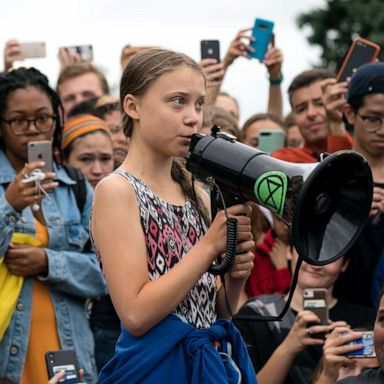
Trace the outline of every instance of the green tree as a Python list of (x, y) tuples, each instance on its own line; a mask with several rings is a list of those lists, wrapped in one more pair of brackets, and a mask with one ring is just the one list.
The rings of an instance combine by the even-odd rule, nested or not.
[[(311, 45), (317, 45), (322, 49), (321, 60), (317, 65), (334, 69), (338, 68), (353, 39), (357, 37), (361, 37), (372, 41), (380, 45), (384, 43), (384, 0), (326, 0), (324, 7), (315, 9), (311, 11), (298, 15), (296, 22), (300, 29), (306, 28), (311, 30), (308, 40)], [(383, 51), (380, 58), (383, 59)]]

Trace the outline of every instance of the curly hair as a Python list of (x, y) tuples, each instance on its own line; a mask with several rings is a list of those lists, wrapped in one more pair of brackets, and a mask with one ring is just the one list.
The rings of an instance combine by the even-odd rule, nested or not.
[[(51, 88), (47, 77), (35, 68), (19, 68), (8, 72), (0, 74), (0, 116), (3, 115), (6, 105), (8, 96), (13, 92), (19, 89), (24, 89), (29, 87), (33, 87), (38, 89), (47, 95), (51, 101), (53, 112), (57, 117), (55, 121), (55, 126), (53, 138), (53, 150), (60, 155), (61, 151), (61, 138), (63, 123), (62, 119), (63, 115), (63, 108), (58, 94)], [(2, 139), (0, 136), (0, 146), (4, 148), (4, 144)], [(2, 124), (0, 119), (0, 126), (2, 129)]]

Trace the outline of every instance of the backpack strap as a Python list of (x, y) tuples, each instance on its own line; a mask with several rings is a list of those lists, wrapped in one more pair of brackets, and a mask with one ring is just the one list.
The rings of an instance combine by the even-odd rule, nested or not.
[[(271, 295), (262, 295), (252, 298), (243, 305), (246, 306), (252, 310), (256, 313), (263, 316), (277, 316), (281, 312), (285, 305), (285, 302), (282, 295), (277, 294)], [(268, 322), (268, 326), (272, 332), (282, 333), (282, 329), (290, 329), (295, 321), (295, 316), (290, 309), (281, 321), (272, 322)]]
[(77, 205), (81, 215), (85, 206), (87, 193), (86, 188), (86, 181), (84, 176), (82, 172), (75, 168), (64, 164), (61, 165), (65, 170), (70, 178), (77, 182), (74, 184), (70, 185), (74, 193), (76, 200)]

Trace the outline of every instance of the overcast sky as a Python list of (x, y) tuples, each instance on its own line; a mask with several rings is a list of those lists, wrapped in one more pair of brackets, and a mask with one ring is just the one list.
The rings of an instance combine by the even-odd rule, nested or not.
[[(1, 7), (0, 18), (0, 43), (2, 47), (8, 38), (16, 38), (20, 41), (46, 41), (48, 58), (29, 60), (26, 64), (35, 66), (49, 76), (52, 85), (55, 85), (59, 67), (56, 55), (59, 46), (92, 44), (94, 48), (94, 62), (104, 70), (112, 88), (116, 90), (120, 77), (119, 59), (121, 48), (128, 43), (135, 45), (154, 45), (187, 53), (198, 61), (200, 57), (200, 39), (220, 39), (222, 56), (239, 29), (251, 27), (256, 16), (275, 21), (276, 44), (283, 50), (285, 58), (283, 69), (285, 79), (283, 85), (284, 94), (289, 83), (296, 74), (308, 68), (318, 60), (319, 50), (309, 46), (305, 37), (305, 32), (298, 30), (295, 23), (296, 15), (324, 5), (325, 0), (237, 0), (233, 1), (203, 0), (186, 1), (164, 0), (67, 0), (60, 1), (44, 0), (0, 0)], [(241, 122), (254, 113), (266, 110), (268, 85), (266, 68), (257, 61), (239, 58), (228, 71), (222, 89), (238, 98), (241, 109)], [(285, 96), (284, 112), (289, 112), (289, 106)]]

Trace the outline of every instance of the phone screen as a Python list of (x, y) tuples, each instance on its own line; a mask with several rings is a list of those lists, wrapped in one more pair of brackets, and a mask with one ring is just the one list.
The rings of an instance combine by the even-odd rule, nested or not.
[(357, 41), (353, 48), (350, 54), (348, 53), (345, 60), (347, 60), (343, 66), (338, 76), (338, 81), (341, 82), (346, 81), (348, 77), (352, 77), (354, 70), (367, 63), (373, 62), (371, 61), (377, 54), (377, 48), (373, 46), (367, 44), (361, 41)]
[(54, 366), (52, 367), (52, 371), (54, 375), (62, 371), (66, 372), (64, 378), (59, 381), (60, 383), (71, 384), (76, 384), (78, 383), (75, 365), (71, 364), (67, 364), (69, 365), (62, 365)]

